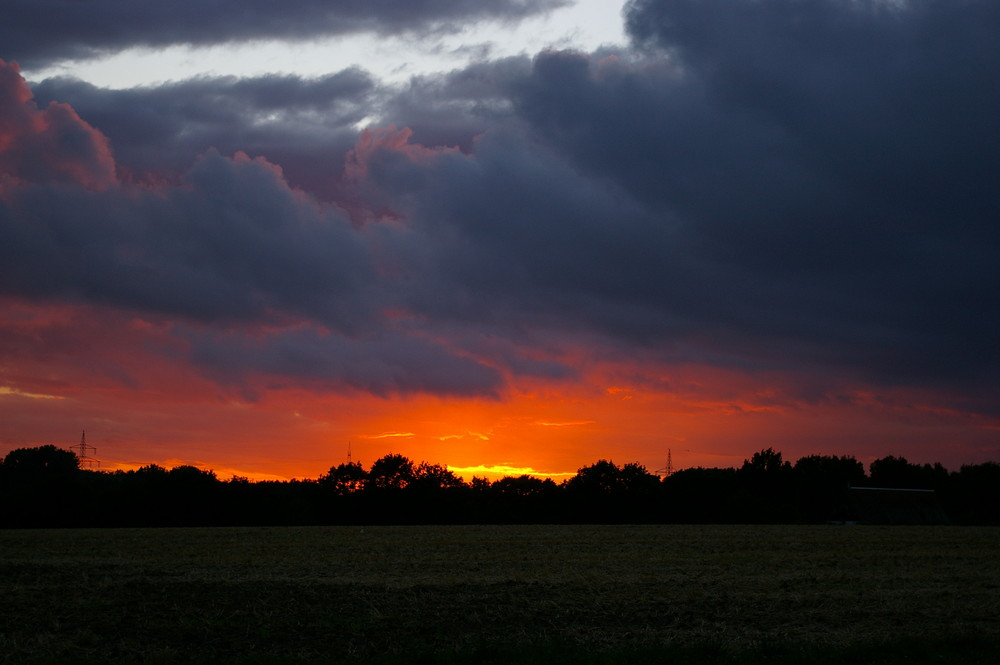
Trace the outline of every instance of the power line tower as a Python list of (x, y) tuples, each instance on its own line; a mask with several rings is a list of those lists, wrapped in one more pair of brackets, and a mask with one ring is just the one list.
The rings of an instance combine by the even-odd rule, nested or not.
[(656, 473), (660, 475), (669, 476), (673, 474), (674, 470), (672, 462), (672, 449), (668, 448), (667, 460), (665, 467), (657, 470)]
[(100, 468), (100, 460), (95, 457), (90, 455), (90, 453), (96, 454), (96, 448), (87, 444), (85, 436), (85, 431), (83, 429), (80, 444), (73, 446), (70, 449), (75, 452), (79, 460), (81, 466), (89, 469)]

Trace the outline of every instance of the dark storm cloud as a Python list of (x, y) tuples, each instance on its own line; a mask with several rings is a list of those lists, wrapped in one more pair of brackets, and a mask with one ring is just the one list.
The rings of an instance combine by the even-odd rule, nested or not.
[(391, 331), (363, 338), (354, 338), (325, 334), (311, 328), (284, 331), (263, 337), (195, 331), (181, 333), (191, 341), (191, 359), (209, 376), (223, 385), (237, 388), (247, 397), (254, 397), (255, 386), (267, 383), (253, 380), (258, 376), (271, 377), (270, 382), (282, 381), (293, 387), (305, 386), (321, 390), (349, 388), (380, 396), (425, 392), (441, 395), (459, 395), (496, 396), (502, 385), (501, 375), (496, 369), (466, 356), (457, 355), (450, 349), (438, 343)]
[(408, 293), (416, 307), (432, 316), (472, 317), (491, 325), (574, 327), (661, 349), (670, 357), (762, 368), (844, 373), (890, 384), (946, 388), (985, 404), (996, 397), (995, 329), (1000, 322), (1000, 199), (994, 191), (1000, 172), (1000, 90), (992, 79), (1000, 64), (1000, 10), (991, 2), (917, 2), (901, 5), (831, 2), (636, 2), (629, 9), (629, 27), (646, 52), (618, 60), (573, 53), (542, 53), (529, 73), (498, 82), (512, 104), (502, 118), (503, 132), (488, 130), (469, 158), (452, 152), (424, 162), (389, 151), (368, 161), (372, 181), (421, 235), (405, 248), (428, 277)]
[(100, 88), (79, 80), (60, 78), (44, 80), (31, 86), (37, 103), (43, 106), (52, 101), (67, 103), (110, 139), (118, 166), (134, 173), (174, 174), (187, 169), (197, 156), (212, 147), (227, 155), (239, 151), (267, 157), (272, 163), (280, 164), (291, 184), (328, 195), (337, 178), (344, 154), (357, 138), (353, 125), (364, 119), (378, 99), (377, 87), (369, 74), (357, 69), (348, 69), (311, 80), (284, 74), (249, 78), (223, 77), (202, 77), (155, 86), (119, 90)]
[(503, 329), (507, 335), (519, 328), (577, 326), (592, 313), (605, 328), (613, 324), (642, 338), (651, 322), (657, 323), (656, 337), (660, 339), (675, 313), (639, 297), (648, 289), (680, 290), (675, 278), (650, 284), (652, 278), (677, 276), (669, 221), (650, 215), (616, 188), (585, 178), (563, 160), (512, 133), (493, 132), (478, 140), (471, 156), (452, 150), (400, 150), (395, 136), (384, 137), (389, 147), (374, 146), (362, 157), (370, 192), (369, 205), (399, 211), (408, 222), (404, 230), (393, 230), (380, 239), (387, 252), (398, 258), (404, 277), (398, 295), (431, 320), (475, 322)]
[(107, 139), (79, 117), (75, 110), (66, 104), (52, 103), (41, 108), (33, 101), (31, 92), (20, 75), (16, 66), (0, 60), (0, 177), (12, 175), (23, 180), (47, 182), (74, 182), (97, 188), (108, 187), (115, 179), (115, 167)]
[(117, 189), (95, 192), (64, 185), (22, 185), (0, 205), (0, 293), (45, 302), (85, 302), (175, 319), (170, 343), (156, 342), (145, 350), (188, 360), (216, 382), (250, 400), (264, 390), (288, 385), (319, 390), (352, 389), (382, 396), (423, 392), (445, 395), (497, 396), (502, 383), (498, 370), (415, 331), (393, 330), (377, 309), (383, 298), (362, 237), (339, 215), (290, 190), (272, 165), (240, 156), (232, 160), (211, 151), (186, 174), (179, 186), (148, 192)]
[[(146, 350), (189, 361), (218, 383), (249, 398), (278, 385), (360, 390), (379, 395), (425, 392), (448, 395), (496, 396), (503, 380), (498, 370), (419, 331), (397, 326), (381, 310), (396, 303), (379, 272), (364, 232), (353, 228), (342, 211), (289, 186), (279, 166), (238, 153), (231, 159), (212, 149), (167, 183), (137, 187), (117, 182), (105, 137), (63, 103), (38, 104), (13, 66), (0, 66), (0, 169), (0, 295), (43, 303), (89, 303), (104, 309), (132, 311), (161, 323), (172, 320), (170, 336), (151, 339)], [(300, 80), (202, 81), (145, 93), (188, 103), (183, 113), (200, 113), (220, 126), (227, 118), (239, 123), (239, 106), (267, 110), (279, 97), (292, 98), (296, 112), (329, 108), (342, 94), (368, 90), (368, 79), (350, 77), (303, 91)], [(132, 109), (149, 100), (140, 95), (115, 100)], [(43, 339), (34, 336), (35, 347), (62, 344), (58, 335)], [(81, 86), (103, 103), (106, 92)]]
[[(627, 22), (633, 34), (669, 53), (669, 59), (629, 68), (569, 54), (539, 56), (533, 74), (516, 93), (519, 112), (532, 123), (536, 134), (596, 176), (610, 179), (681, 224), (673, 240), (692, 261), (684, 280), (706, 334), (751, 353), (854, 366), (903, 381), (930, 377), (991, 383), (996, 364), (991, 331), (997, 324), (1000, 277), (996, 260), (1000, 206), (994, 185), (1000, 172), (1000, 137), (994, 125), (1000, 114), (1000, 93), (991, 76), (1000, 64), (1000, 12), (994, 2), (916, 2), (897, 9), (879, 3), (818, 2), (681, 2), (633, 2)], [(652, 283), (645, 291), (650, 303), (664, 296)], [(663, 308), (677, 308), (677, 302), (666, 298)]]
[[(120, 165), (154, 171), (214, 145), (225, 152), (247, 149), (285, 167), (293, 183), (340, 180), (329, 192), (354, 220), (290, 187), (268, 163), (210, 153), (171, 185), (146, 190), (35, 177), (6, 191), (0, 211), (0, 283), (11, 296), (83, 299), (214, 323), (189, 339), (198, 362), (225, 382), (284, 375), (384, 394), (411, 391), (494, 394), (504, 376), (574, 377), (559, 342), (594, 350), (592, 358), (644, 358), (793, 373), (812, 395), (858, 381), (947, 391), (952, 406), (994, 413), (997, 404), (995, 330), (1000, 322), (1000, 200), (994, 188), (1000, 177), (1000, 90), (991, 79), (1000, 66), (1000, 13), (991, 2), (688, 1), (632, 2), (627, 18), (637, 49), (618, 58), (565, 52), (477, 65), (439, 77), (423, 77), (391, 96), (358, 71), (318, 81), (207, 79), (118, 94), (60, 80), (42, 83), (43, 100), (69, 101), (61, 117), (72, 135), (94, 136), (67, 112), (74, 109), (108, 135)], [(342, 162), (348, 128), (362, 113), (408, 128), (364, 133)], [(312, 326), (247, 339), (230, 335), (235, 322), (252, 328), (287, 317)]]
[(81, 300), (210, 322), (251, 322), (289, 315), (309, 317), (335, 330), (357, 332), (370, 322), (372, 304), (366, 301), (373, 270), (359, 238), (341, 216), (292, 191), (271, 165), (239, 155), (231, 160), (213, 152), (204, 156), (183, 178), (180, 186), (148, 191), (113, 188), (95, 193), (73, 185), (25, 185), (14, 188), (0, 204), (0, 286), (5, 294), (35, 298)]
[(385, 97), (377, 109), (381, 124), (409, 127), (413, 132), (412, 142), (428, 146), (457, 146), (465, 152), (471, 152), (474, 138), (488, 130), (495, 130), (513, 118), (513, 109), (508, 91), (512, 82), (531, 74), (531, 60), (526, 57), (512, 57), (496, 61), (480, 62), (444, 75), (429, 75), (412, 78), (406, 86)]
[(292, 3), (277, 3), (266, 0), (208, 0), (196, 3), (176, 3), (127, 0), (12, 0), (4, 3), (0, 28), (1, 58), (19, 61), (24, 67), (37, 67), (53, 60), (94, 56), (136, 46), (164, 46), (174, 44), (204, 45), (260, 39), (303, 39), (365, 31), (384, 33), (420, 32), (443, 29), (456, 23), (487, 19), (515, 20), (534, 14), (548, 11), (565, 3), (560, 0), (421, 0), (304, 0)]

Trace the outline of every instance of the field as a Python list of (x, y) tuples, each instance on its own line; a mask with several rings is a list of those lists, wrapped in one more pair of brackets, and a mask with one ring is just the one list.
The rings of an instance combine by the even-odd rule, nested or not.
[(674, 526), (455, 526), (447, 527), (370, 527), (39, 530), (0, 530), (0, 663), (76, 662), (261, 662), (513, 662), (834, 663), (995, 662), (1000, 649), (1000, 528), (941, 527)]

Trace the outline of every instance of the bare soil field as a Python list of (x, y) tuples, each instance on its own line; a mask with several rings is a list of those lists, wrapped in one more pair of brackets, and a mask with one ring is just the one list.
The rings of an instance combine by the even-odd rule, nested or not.
[(0, 530), (0, 663), (81, 662), (677, 662), (940, 662), (995, 662), (1000, 649), (1000, 529), (963, 527), (668, 526), (495, 526)]

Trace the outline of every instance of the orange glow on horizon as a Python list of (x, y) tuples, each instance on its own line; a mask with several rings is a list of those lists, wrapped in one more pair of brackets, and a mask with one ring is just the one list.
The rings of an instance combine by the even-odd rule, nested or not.
[[(48, 337), (58, 341), (44, 353), (5, 356), (0, 377), (0, 456), (15, 448), (51, 443), (69, 448), (83, 428), (106, 470), (184, 463), (215, 471), (221, 480), (234, 475), (257, 479), (315, 479), (346, 459), (349, 445), (353, 460), (367, 467), (389, 452), (449, 467), (464, 478), (528, 474), (560, 480), (603, 458), (619, 464), (638, 462), (651, 471), (662, 468), (670, 448), (675, 469), (699, 466), (736, 467), (758, 450), (773, 447), (791, 461), (809, 454), (853, 455), (864, 462), (890, 454), (906, 456), (912, 462), (972, 463), (996, 458), (997, 419), (949, 408), (938, 396), (859, 385), (824, 386), (827, 393), (817, 395), (814, 385), (780, 373), (758, 374), (694, 365), (666, 365), (647, 358), (596, 362), (581, 348), (563, 352), (562, 359), (579, 369), (572, 381), (514, 376), (501, 397), (440, 397), (424, 394), (382, 397), (254, 376), (229, 384), (217, 381), (186, 362), (185, 340), (172, 336), (170, 321), (93, 307), (37, 305), (0, 298), (0, 317), (12, 350)], [(143, 353), (148, 346), (169, 352)]]
[[(347, 461), (348, 446), (353, 460), (368, 469), (377, 458), (395, 452), (414, 460), (442, 464), (467, 481), (476, 476), (494, 479), (525, 474), (560, 481), (575, 474), (578, 469), (604, 458), (619, 464), (638, 462), (652, 472), (663, 467), (670, 448), (675, 469), (694, 467), (735, 467), (758, 450), (772, 446), (791, 461), (811, 453), (853, 455), (865, 462), (889, 454), (903, 455), (917, 463), (940, 461), (939, 457), (914, 455), (911, 447), (918, 436), (933, 442), (938, 452), (942, 436), (969, 436), (967, 424), (946, 425), (957, 416), (898, 406), (898, 413), (870, 403), (847, 419), (842, 405), (778, 407), (731, 400), (694, 400), (669, 392), (633, 391), (631, 400), (576, 385), (559, 396), (523, 392), (503, 400), (438, 398), (428, 396), (389, 398), (281, 392), (257, 403), (126, 404), (127, 394), (95, 393), (87, 403), (79, 392), (60, 400), (34, 399), (12, 389), (0, 392), (0, 409), (7, 413), (16, 402), (18, 411), (11, 423), (49, 422), (52, 407), (69, 416), (78, 411), (105, 470), (128, 470), (155, 463), (168, 469), (183, 463), (214, 471), (221, 481), (236, 476), (257, 480), (317, 479), (333, 466)], [(995, 437), (995, 424), (984, 422), (975, 428), (983, 442)], [(873, 431), (884, 441), (875, 452), (858, 442)], [(31, 443), (7, 442), (0, 454)], [(59, 441), (58, 437), (46, 433), (34, 440), (46, 443)], [(72, 435), (65, 436), (62, 448), (72, 445)], [(135, 409), (126, 418), (125, 406)]]
[(471, 481), (473, 477), (485, 478), (491, 481), (499, 480), (505, 477), (518, 477), (524, 475), (545, 479), (550, 479), (558, 483), (573, 476), (576, 472), (544, 473), (540, 472), (530, 467), (518, 467), (506, 465), (496, 465), (490, 466), (478, 465), (470, 467), (462, 467), (448, 466), (448, 469), (467, 482)]

